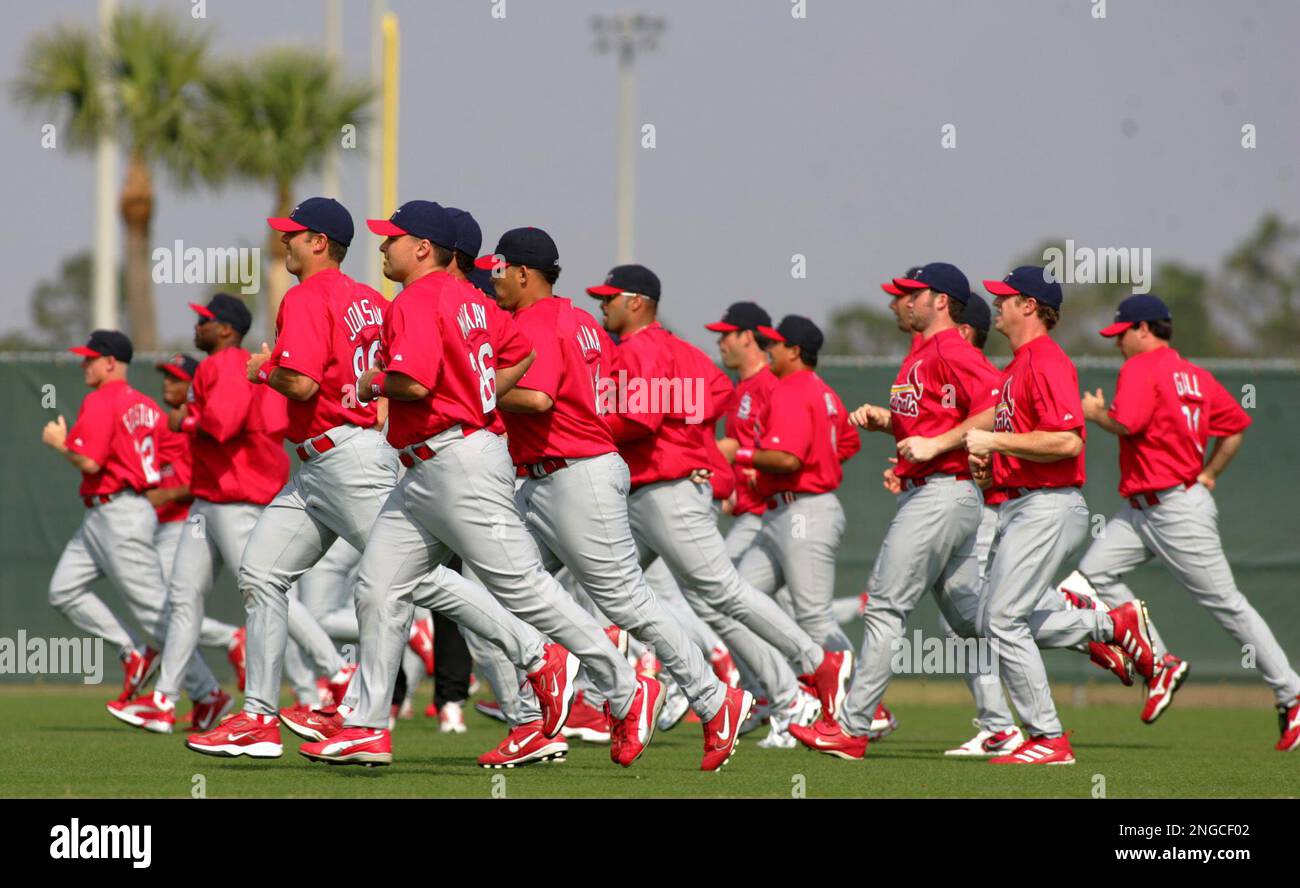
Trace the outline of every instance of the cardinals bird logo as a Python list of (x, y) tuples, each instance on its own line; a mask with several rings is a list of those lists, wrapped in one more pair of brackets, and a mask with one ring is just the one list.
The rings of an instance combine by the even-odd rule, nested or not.
[(918, 360), (907, 372), (903, 382), (896, 382), (891, 388), (890, 409), (892, 413), (905, 416), (916, 417), (919, 413), (919, 405), (924, 392), (924, 386), (920, 379), (919, 368), (923, 362)]
[(1001, 399), (996, 408), (994, 430), (998, 432), (1008, 432), (1013, 430), (1012, 422), (1015, 412), (1015, 405), (1012, 392), (1013, 377), (1009, 376), (1002, 385)]
[(738, 419), (745, 420), (749, 418), (752, 406), (752, 399), (750, 394), (746, 393), (742, 397), (738, 407), (737, 413)]

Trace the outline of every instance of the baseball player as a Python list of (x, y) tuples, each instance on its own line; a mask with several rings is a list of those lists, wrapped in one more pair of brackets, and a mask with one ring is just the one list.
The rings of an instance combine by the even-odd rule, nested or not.
[[(1156, 295), (1134, 295), (1121, 302), (1112, 324), (1099, 332), (1114, 339), (1125, 360), (1109, 408), (1101, 390), (1082, 395), (1084, 417), (1120, 439), (1120, 493), (1129, 503), (1108, 521), (1105, 534), (1094, 540), (1078, 568), (1108, 605), (1117, 606), (1134, 599), (1122, 578), (1136, 566), (1158, 557), (1200, 604), (1207, 608), (1235, 640), (1254, 649), (1261, 676), (1275, 693), (1282, 734), (1275, 748), (1287, 752), (1300, 747), (1300, 680), (1271, 630), (1236, 585), (1219, 537), (1217, 509), (1212, 494), (1218, 479), (1239, 450), (1251, 418), (1210, 372), (1186, 360), (1171, 345), (1173, 322), (1167, 306)], [(1171, 654), (1152, 626), (1150, 631), (1156, 652), (1164, 652), (1148, 682), (1142, 721), (1152, 723), (1165, 711), (1188, 671), (1188, 664)], [(1210, 438), (1218, 439), (1212, 450), (1206, 450)]]
[[(454, 260), (455, 224), (439, 204), (412, 200), (387, 220), (369, 220), (370, 229), (383, 237), (384, 274), (404, 285), (385, 318), (376, 362), (361, 377), (357, 387), (364, 399), (389, 398), (388, 438), (407, 470), (383, 505), (366, 539), (357, 582), (357, 609), (361, 630), (360, 665), (348, 699), (357, 701), (336, 731), (299, 749), (306, 758), (339, 763), (386, 764), (392, 761), (391, 736), (386, 727), (397, 667), (408, 642), (413, 593), (425, 575), (455, 552), (490, 591), (451, 616), (475, 633), (499, 640), (512, 662), (525, 669), (542, 714), (533, 728), (547, 739), (554, 738), (566, 718), (579, 657), (618, 704), (621, 765), (631, 765), (654, 732), (649, 708), (654, 690), (639, 682), (600, 628), (543, 569), (537, 547), (524, 526), (514, 504), (514, 469), (502, 438), (487, 430), (499, 397), (510, 390), (533, 361), (533, 351), (507, 314), (445, 270)], [(538, 760), (561, 756), (568, 748), (562, 739), (538, 750)], [(536, 631), (502, 609), (501, 604), (568, 648), (544, 643)]]
[[(553, 571), (563, 564), (607, 619), (651, 647), (704, 724), (704, 754), (700, 769), (711, 772), (723, 766), (734, 752), (739, 726), (747, 717), (754, 698), (747, 692), (722, 683), (679, 623), (656, 600), (646, 585), (628, 518), (627, 496), (631, 477), (603, 415), (607, 405), (601, 391), (615, 351), (612, 341), (591, 315), (552, 292), (559, 273), (557, 248), (548, 233), (536, 228), (519, 228), (503, 233), (493, 256), (480, 261), (496, 269), (493, 280), (499, 306), (513, 314), (517, 328), (532, 343), (537, 357), (513, 389), (498, 398), (512, 460), (525, 479), (516, 497), (519, 509), (542, 551), (543, 566)], [(658, 681), (644, 683), (651, 693), (646, 705), (657, 722), (661, 712), (663, 685)]]
[[(852, 652), (825, 649), (769, 597), (744, 580), (728, 555), (712, 510), (710, 485), (691, 479), (696, 470), (709, 469), (713, 462), (702, 446), (699, 423), (712, 428), (731, 394), (731, 382), (703, 352), (669, 333), (656, 319), (662, 289), (658, 277), (642, 265), (625, 265), (612, 268), (603, 284), (587, 288), (588, 294), (601, 300), (605, 329), (619, 337), (612, 374), (629, 386), (679, 386), (679, 391), (697, 395), (694, 415), (687, 411), (611, 414), (607, 418), (631, 475), (629, 518), (643, 566), (657, 555), (663, 558), (694, 608), (697, 600), (747, 626), (810, 676), (824, 712), (834, 712), (841, 701), (852, 669)], [(789, 720), (806, 717), (806, 708), (795, 694), (772, 717)]]
[[(141, 651), (126, 626), (89, 587), (102, 576), (108, 576), (155, 645), (165, 634), (165, 585), (154, 539), (158, 518), (145, 493), (160, 484), (159, 451), (161, 434), (165, 429), (165, 414), (156, 402), (129, 386), (126, 373), (134, 350), (128, 337), (116, 330), (95, 330), (86, 344), (69, 350), (82, 357), (83, 378), (90, 391), (82, 401), (76, 422), (69, 429), (62, 415), (44, 426), (41, 441), (63, 456), (83, 474), (79, 492), (87, 511), (81, 525), (65, 548), (50, 580), (49, 602), (79, 628), (117, 646), (124, 670), (123, 694), (108, 704), (110, 713), (122, 705), (145, 682), (157, 648)], [(203, 724), (218, 717), (228, 700), (203, 661), (195, 656), (185, 672), (186, 689), (195, 703), (195, 721)]]

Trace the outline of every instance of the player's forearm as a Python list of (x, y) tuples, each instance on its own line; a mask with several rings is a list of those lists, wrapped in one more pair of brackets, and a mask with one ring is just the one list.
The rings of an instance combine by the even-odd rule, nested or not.
[(1211, 456), (1203, 471), (1212, 478), (1217, 479), (1223, 472), (1239, 451), (1244, 440), (1244, 433), (1240, 432), (1233, 435), (1215, 440)]
[(1083, 443), (1081, 438), (1077, 433), (1070, 431), (1050, 431), (1039, 430), (1026, 433), (995, 433), (991, 450), (1031, 462), (1050, 463), (1077, 456), (1082, 451)]
[(80, 471), (87, 474), (97, 474), (101, 469), (100, 465), (92, 459), (83, 455), (69, 450), (65, 447), (57, 448), (70, 463)]
[(512, 413), (535, 414), (543, 413), (551, 409), (554, 405), (553, 399), (546, 393), (531, 389), (515, 387), (503, 395), (498, 395), (497, 404), (501, 409)]
[(283, 367), (277, 367), (272, 370), (265, 383), (273, 389), (288, 398), (297, 401), (306, 401), (313, 397), (319, 390), (319, 384), (305, 374)]
[(536, 352), (532, 351), (526, 358), (509, 367), (499, 368), (495, 371), (495, 382), (498, 401), (512, 390), (525, 373), (536, 357)]
[(426, 397), (430, 394), (429, 389), (411, 377), (399, 372), (390, 372), (376, 378), (380, 388), (379, 393), (372, 393), (372, 396), (380, 395), (391, 399), (403, 401), (416, 401)]
[(1116, 436), (1127, 436), (1129, 433), (1128, 429), (1114, 419), (1107, 413), (1101, 413), (1088, 417), (1092, 422), (1105, 431)]
[(966, 432), (971, 429), (982, 429), (986, 427), (981, 424), (987, 417), (989, 424), (987, 428), (991, 428), (992, 416), (992, 409), (969, 417), (959, 425), (945, 432), (930, 439), (936, 450), (936, 456), (946, 453), (963, 446)]
[(767, 449), (749, 449), (743, 448), (736, 453), (735, 464), (745, 468), (753, 468), (759, 471), (772, 474), (789, 474), (799, 471), (802, 467), (802, 461), (795, 455), (784, 451)]

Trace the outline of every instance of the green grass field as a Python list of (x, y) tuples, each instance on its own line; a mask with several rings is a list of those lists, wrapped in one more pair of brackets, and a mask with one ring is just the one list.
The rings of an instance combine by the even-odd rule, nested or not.
[(657, 738), (642, 759), (627, 771), (610, 764), (607, 747), (573, 742), (567, 762), (490, 772), (475, 766), (474, 758), (503, 737), (503, 726), (471, 711), (466, 735), (440, 735), (434, 720), (421, 717), (399, 723), (394, 736), (395, 765), (385, 768), (334, 767), (308, 762), (297, 754), (298, 739), (284, 731), (285, 756), (274, 761), (204, 757), (186, 750), (181, 735), (158, 736), (127, 727), (106, 714), (102, 690), (10, 687), (0, 692), (7, 760), (0, 772), (0, 795), (9, 797), (188, 797), (201, 774), (207, 797), (489, 797), (503, 793), (508, 797), (790, 797), (801, 788), (807, 797), (1091, 797), (1103, 781), (1106, 797), (1275, 797), (1300, 795), (1300, 757), (1274, 751), (1276, 718), (1268, 709), (1173, 707), (1155, 727), (1140, 724), (1135, 707), (1110, 705), (1060, 708), (1079, 760), (1073, 767), (993, 767), (980, 760), (945, 760), (942, 750), (970, 737), (970, 706), (891, 700), (902, 726), (895, 735), (870, 747), (866, 762), (846, 762), (803, 750), (760, 750), (754, 743), (767, 733), (764, 727), (744, 737), (733, 761), (717, 774), (699, 773), (700, 726), (684, 723)]

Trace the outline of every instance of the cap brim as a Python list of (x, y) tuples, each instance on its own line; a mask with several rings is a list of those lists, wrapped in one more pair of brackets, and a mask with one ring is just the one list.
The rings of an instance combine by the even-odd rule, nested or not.
[(287, 217), (268, 217), (267, 222), (272, 229), (283, 232), (295, 232), (308, 230), (307, 227)]
[(159, 371), (165, 373), (181, 381), (192, 381), (192, 376), (185, 372), (183, 368), (175, 365), (163, 362), (165, 363), (157, 363), (154, 367)]
[(896, 297), (904, 295), (905, 291), (896, 286), (892, 283), (881, 283), (881, 288), (884, 292), (892, 297)]
[(621, 288), (603, 284), (586, 288), (587, 293), (594, 298), (600, 298), (618, 295), (625, 291)]
[(202, 305), (194, 303), (188, 303), (189, 307), (198, 314), (208, 319), (213, 320), (215, 319), (215, 315), (206, 307)]
[(384, 219), (366, 219), (367, 225), (370, 231), (375, 234), (387, 237), (394, 237), (404, 235), (408, 233), (388, 220)]
[(474, 263), (476, 268), (490, 271), (506, 265), (504, 258), (494, 254), (477, 257)]
[(757, 331), (760, 335), (769, 340), (782, 343), (786, 342), (785, 338), (775, 329), (767, 326), (757, 326)]
[(1115, 337), (1133, 326), (1132, 322), (1121, 321), (1112, 324), (1099, 331), (1099, 334), (1104, 337)]
[(102, 354), (93, 350), (86, 346), (69, 347), (69, 351), (74, 354), (84, 357), (99, 357), (103, 356)]
[(715, 332), (735, 332), (740, 330), (741, 328), (733, 324), (721, 321), (705, 325), (705, 329)]
[(995, 296), (1002, 296), (1021, 295), (1020, 292), (1003, 281), (999, 280), (984, 280), (983, 285), (987, 292)]
[(929, 284), (914, 279), (906, 278), (894, 278), (892, 282), (894, 286), (902, 290), (919, 290), (929, 288)]

